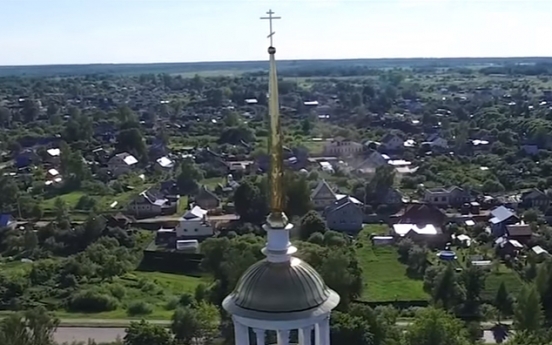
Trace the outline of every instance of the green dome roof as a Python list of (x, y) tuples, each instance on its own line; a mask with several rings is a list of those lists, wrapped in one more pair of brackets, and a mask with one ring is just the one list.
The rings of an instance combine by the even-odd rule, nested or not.
[(236, 306), (249, 310), (268, 313), (290, 313), (304, 311), (318, 307), (328, 300), (333, 291), (328, 288), (319, 274), (307, 263), (297, 258), (293, 258), (286, 262), (276, 263), (263, 260), (253, 265), (244, 273), (230, 297)]

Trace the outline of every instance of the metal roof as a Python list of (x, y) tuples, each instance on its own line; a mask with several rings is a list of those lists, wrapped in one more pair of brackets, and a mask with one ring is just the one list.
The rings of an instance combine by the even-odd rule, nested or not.
[(248, 310), (267, 313), (291, 313), (309, 310), (319, 307), (327, 301), (332, 292), (326, 285), (320, 275), (308, 264), (297, 258), (292, 258), (290, 262), (274, 263), (263, 260), (253, 265), (244, 273), (233, 292), (230, 296), (236, 306)]

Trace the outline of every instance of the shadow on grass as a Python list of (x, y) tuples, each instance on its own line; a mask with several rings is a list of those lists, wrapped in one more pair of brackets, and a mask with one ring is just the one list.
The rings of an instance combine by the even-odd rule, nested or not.
[(136, 269), (137, 271), (148, 272), (157, 272), (173, 274), (180, 274), (199, 278), (205, 275), (201, 270), (199, 266), (201, 262), (168, 262), (165, 260), (142, 260), (138, 267)]

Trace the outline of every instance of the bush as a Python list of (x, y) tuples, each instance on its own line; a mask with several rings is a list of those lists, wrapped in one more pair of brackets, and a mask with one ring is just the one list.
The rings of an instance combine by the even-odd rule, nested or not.
[(174, 310), (178, 307), (180, 300), (179, 298), (175, 297), (173, 297), (166, 303), (165, 308), (167, 310)]
[(111, 295), (116, 298), (120, 300), (125, 296), (126, 292), (126, 291), (125, 287), (120, 284), (110, 284), (108, 287), (108, 289)]
[(106, 294), (103, 294), (93, 290), (84, 290), (76, 293), (72, 296), (69, 303), (69, 307), (72, 311), (89, 312), (99, 312), (115, 310), (117, 307), (117, 300), (113, 297)]
[(129, 316), (144, 315), (151, 314), (153, 310), (152, 306), (147, 303), (143, 301), (138, 301), (130, 304), (127, 309), (127, 313)]

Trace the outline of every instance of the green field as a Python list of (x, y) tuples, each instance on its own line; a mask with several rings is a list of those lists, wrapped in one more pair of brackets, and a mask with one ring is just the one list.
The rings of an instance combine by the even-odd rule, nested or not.
[(423, 291), (423, 282), (420, 280), (414, 280), (407, 277), (406, 272), (407, 267), (398, 261), (398, 255), (395, 247), (387, 246), (373, 247), (365, 232), (358, 238), (363, 247), (357, 248), (357, 257), (363, 270), (363, 289), (361, 300), (367, 301), (422, 300), (426, 300), (430, 297)]
[[(90, 195), (97, 200), (99, 210), (107, 211), (111, 209), (110, 206), (114, 201), (118, 202), (114, 209), (120, 209), (125, 207), (136, 194), (150, 187), (152, 185), (146, 184), (135, 190), (133, 190), (113, 195), (98, 196)], [(61, 195), (48, 199), (42, 201), (41, 205), (44, 210), (53, 210), (57, 197), (64, 201), (67, 207), (72, 210), (76, 207), (81, 197), (87, 194), (87, 193), (80, 191), (75, 191), (73, 192)]]

